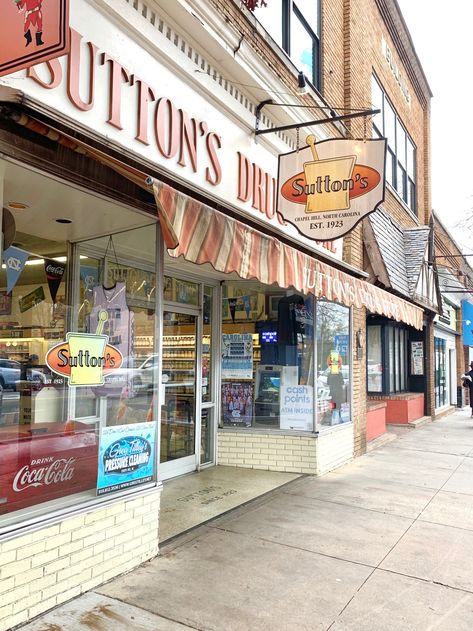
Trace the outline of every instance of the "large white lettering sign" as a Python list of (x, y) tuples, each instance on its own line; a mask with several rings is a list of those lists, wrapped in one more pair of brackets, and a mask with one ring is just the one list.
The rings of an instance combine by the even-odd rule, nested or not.
[(256, 142), (248, 127), (238, 125), (223, 107), (219, 108), (209, 85), (207, 94), (195, 86), (195, 67), (184, 68), (193, 62), (183, 56), (183, 69), (176, 70), (178, 49), (174, 50), (173, 68), (169, 66), (170, 60), (155, 44), (162, 38), (163, 50), (170, 42), (156, 29), (152, 43), (135, 34), (131, 26), (128, 32), (109, 16), (122, 8), (110, 6), (108, 16), (87, 0), (71, 2), (71, 34), (69, 55), (3, 78), (0, 82), (18, 89), (65, 116), (117, 143), (175, 177), (182, 179), (233, 206), (260, 223), (265, 224), (316, 251), (322, 248), (306, 239), (276, 214), (276, 186), (277, 156)]

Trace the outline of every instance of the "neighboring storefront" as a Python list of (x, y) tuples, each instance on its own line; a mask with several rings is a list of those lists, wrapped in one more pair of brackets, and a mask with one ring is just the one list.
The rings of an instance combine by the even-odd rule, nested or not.
[(462, 295), (466, 294), (465, 289), (451, 269), (438, 265), (437, 269), (442, 305), (442, 313), (435, 318), (434, 331), (435, 365), (434, 382), (436, 415), (450, 406), (457, 406), (458, 388), (458, 381), (457, 377), (459, 356), (458, 352), (461, 342), (460, 321)]
[[(446, 382), (439, 390), (444, 392), (446, 404), (455, 405), (460, 408), (468, 402), (467, 389), (462, 387), (461, 375), (468, 369), (471, 359), (470, 355), (472, 314), (469, 301), (472, 287), (472, 270), (468, 263), (468, 258), (461, 251), (450, 232), (443, 224), (435, 212), (434, 219), (435, 249), (435, 258), (442, 303), (442, 313), (435, 320), (435, 336), (445, 341), (445, 364)], [(436, 379), (436, 388), (440, 387), (440, 379)], [(440, 404), (443, 398), (441, 394), (437, 399)], [(449, 409), (444, 407), (443, 411)]]
[(423, 417), (427, 413), (426, 405), (429, 386), (429, 356), (430, 350), (429, 339), (433, 318), (438, 309), (439, 294), (429, 251), (430, 228), (426, 226), (404, 228), (394, 221), (383, 209), (368, 218), (364, 226), (364, 238), (370, 275), (385, 287), (423, 307), (425, 311), (423, 331), (419, 331), (402, 323), (371, 315), (367, 319), (367, 393), (372, 406), (375, 427), (369, 428), (371, 420), (368, 415), (368, 438), (374, 438), (385, 430), (385, 425), (379, 423), (380, 405), (385, 406), (385, 422), (390, 423), (407, 423)]

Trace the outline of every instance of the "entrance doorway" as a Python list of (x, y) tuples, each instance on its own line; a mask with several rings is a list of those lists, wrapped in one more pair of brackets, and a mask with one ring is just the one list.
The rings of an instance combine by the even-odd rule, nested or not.
[(189, 309), (179, 308), (179, 310), (170, 309), (163, 312), (163, 353), (162, 372), (163, 394), (161, 413), (161, 479), (165, 479), (193, 471), (197, 468), (197, 442), (201, 424), (196, 421), (200, 418), (200, 406), (196, 395), (198, 391), (197, 366), (200, 361), (200, 347), (198, 343), (199, 313)]

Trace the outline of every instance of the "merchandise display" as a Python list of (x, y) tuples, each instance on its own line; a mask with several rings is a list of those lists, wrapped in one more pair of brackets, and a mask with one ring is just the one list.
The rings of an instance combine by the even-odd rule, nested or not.
[(93, 288), (92, 308), (89, 318), (89, 332), (95, 332), (99, 321), (99, 313), (104, 310), (108, 313), (108, 318), (103, 329), (103, 334), (108, 335), (109, 343), (118, 349), (124, 358), (133, 355), (134, 345), (134, 314), (128, 307), (126, 297), (126, 286), (124, 282), (116, 282), (114, 286), (110, 287), (99, 285)]
[[(305, 431), (314, 432), (314, 425), (333, 425), (350, 421), (349, 309), (324, 301), (315, 302), (314, 297), (290, 293), (284, 295), (263, 291), (258, 285), (244, 286), (228, 282), (223, 287), (222, 383), (221, 388), (222, 405), (221, 424), (225, 427), (248, 427)], [(261, 307), (257, 310), (243, 311), (247, 301)], [(250, 414), (248, 407), (249, 397), (241, 394), (250, 390), (253, 408)], [(235, 299), (235, 317), (226, 311)], [(337, 366), (331, 367), (331, 361), (336, 357)], [(247, 343), (253, 339), (253, 348)], [(252, 361), (248, 354), (252, 350)]]

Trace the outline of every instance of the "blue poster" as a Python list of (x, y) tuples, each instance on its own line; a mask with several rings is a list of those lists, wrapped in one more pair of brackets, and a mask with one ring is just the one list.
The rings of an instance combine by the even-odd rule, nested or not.
[(463, 344), (466, 346), (473, 346), (473, 304), (463, 299), (462, 304), (463, 333)]
[(155, 480), (156, 442), (156, 422), (150, 422), (101, 428), (97, 483), (97, 495), (100, 495), (129, 488)]
[(345, 334), (341, 334), (339, 335), (335, 335), (334, 338), (335, 349), (340, 354), (346, 358), (348, 357), (349, 335)]

